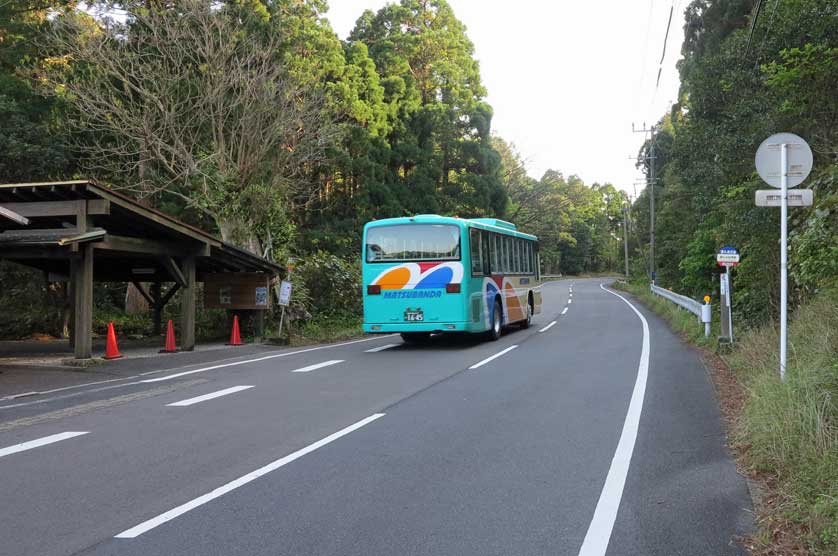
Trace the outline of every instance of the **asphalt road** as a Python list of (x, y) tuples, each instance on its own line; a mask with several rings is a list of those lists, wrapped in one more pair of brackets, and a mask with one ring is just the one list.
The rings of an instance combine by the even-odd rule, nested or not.
[(528, 330), (511, 329), (496, 343), (458, 337), (437, 339), (427, 346), (406, 346), (397, 335), (308, 349), (267, 352), (148, 375), (135, 380), (0, 407), (0, 555), (249, 555), (585, 555), (723, 555), (744, 553), (735, 540), (752, 529), (749, 492), (729, 456), (713, 386), (699, 357), (644, 308), (601, 287), (602, 280), (575, 280), (545, 284), (545, 310)]

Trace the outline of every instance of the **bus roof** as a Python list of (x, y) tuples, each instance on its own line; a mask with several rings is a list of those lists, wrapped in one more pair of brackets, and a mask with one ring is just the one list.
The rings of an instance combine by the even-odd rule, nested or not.
[(518, 231), (514, 224), (502, 220), (489, 218), (467, 219), (429, 214), (422, 214), (409, 217), (401, 217), (384, 219), (372, 221), (366, 224), (365, 228), (377, 226), (427, 223), (436, 224), (452, 224), (464, 227), (470, 227), (477, 228), (531, 240), (537, 240), (536, 236)]

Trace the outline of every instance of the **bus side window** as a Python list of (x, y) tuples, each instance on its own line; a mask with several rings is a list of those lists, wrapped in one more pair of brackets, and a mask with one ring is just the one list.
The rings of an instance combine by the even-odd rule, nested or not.
[(503, 262), (501, 241), (501, 237), (497, 234), (492, 234), (493, 243), (492, 259), (493, 273), (498, 274), (503, 273)]
[(530, 241), (525, 241), (525, 255), (524, 259), (525, 263), (525, 267), (524, 271), (528, 274), (532, 273), (531, 265), (532, 251), (531, 249), (532, 245)]
[(490, 239), (489, 234), (485, 231), (480, 230), (480, 235), (482, 247), (482, 266), (484, 275), (491, 275), (490, 254), (489, 241)]
[(470, 228), (469, 231), (470, 255), (471, 265), (471, 272), (473, 276), (478, 276), (482, 274), (482, 245), (480, 231), (474, 228)]

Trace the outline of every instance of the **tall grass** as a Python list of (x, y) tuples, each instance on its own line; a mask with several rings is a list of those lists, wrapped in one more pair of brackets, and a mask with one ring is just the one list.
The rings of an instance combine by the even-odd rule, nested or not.
[(741, 378), (748, 391), (748, 397), (736, 433), (739, 443), (745, 447), (745, 463), (756, 471), (766, 472), (777, 477), (779, 487), (788, 500), (783, 510), (786, 517), (804, 525), (810, 532), (809, 545), (814, 554), (838, 554), (838, 292), (824, 292), (813, 301), (797, 310), (789, 326), (789, 355), (785, 383), (780, 382), (778, 352), (779, 335), (775, 326), (767, 325), (743, 334), (735, 351), (727, 357), (729, 364)]

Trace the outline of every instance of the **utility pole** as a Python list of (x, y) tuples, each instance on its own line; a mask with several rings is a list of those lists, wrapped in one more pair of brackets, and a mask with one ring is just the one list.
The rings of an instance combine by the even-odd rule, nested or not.
[(647, 185), (649, 193), (650, 211), (650, 254), (649, 269), (651, 282), (656, 284), (655, 244), (655, 195), (656, 175), (655, 136), (658, 129), (654, 126), (647, 128), (644, 122), (643, 128), (638, 130), (632, 124), (632, 131), (638, 133), (651, 133), (649, 154), (645, 158), (648, 163)]
[(628, 243), (628, 235), (627, 216), (628, 208), (624, 205), (622, 208), (623, 217), (624, 239), (624, 252), (625, 270), (625, 274), (627, 281), (629, 278), (629, 266)]

